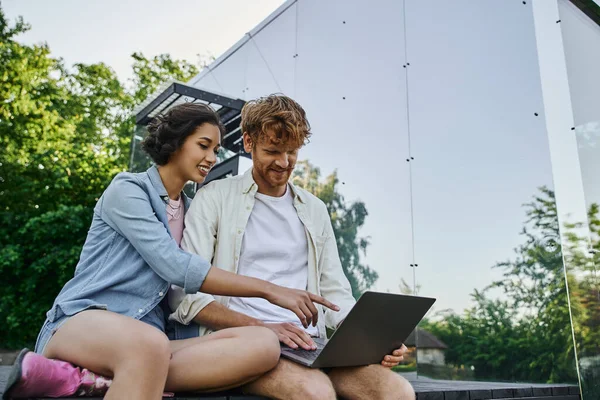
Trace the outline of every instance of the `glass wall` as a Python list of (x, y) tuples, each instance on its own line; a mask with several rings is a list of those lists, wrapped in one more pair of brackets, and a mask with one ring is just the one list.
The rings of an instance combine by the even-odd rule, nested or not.
[(554, 383), (577, 383), (577, 373), (561, 241), (554, 190), (552, 165), (542, 94), (532, 2), (497, 0), (416, 1), (380, 0), (375, 8), (367, 1), (301, 0), (281, 6), (276, 18), (251, 31), (248, 39), (192, 82), (199, 87), (213, 87), (216, 79), (229, 95), (242, 96), (247, 100), (280, 91), (296, 99), (305, 109), (314, 132), (310, 142), (301, 152), (295, 182), (312, 190), (330, 206), (342, 260), (357, 296), (365, 289), (436, 297), (437, 303), (409, 342), (411, 354), (398, 371), (414, 378)]
[[(522, 382), (577, 382), (573, 345), (553, 185), (551, 164), (540, 81), (532, 7), (521, 2), (463, 0), (450, 2), (440, 0), (428, 3), (407, 1), (407, 39), (411, 68), (409, 72), (412, 157), (414, 239), (418, 294), (438, 298), (436, 309), (420, 327), (444, 342), (438, 351), (441, 356), (418, 364), (419, 375), (431, 378)], [(436, 343), (423, 337), (421, 347), (434, 347)]]
[[(559, 9), (563, 42), (574, 122), (571, 134), (576, 138), (583, 190), (587, 212), (587, 221), (581, 221), (587, 227), (586, 234), (578, 240), (582, 242), (571, 257), (574, 272), (570, 282), (570, 296), (582, 384), (584, 398), (600, 398), (600, 306), (598, 272), (600, 264), (600, 102), (600, 26), (569, 1), (559, 0)], [(600, 12), (600, 6), (596, 6), (596, 11)]]

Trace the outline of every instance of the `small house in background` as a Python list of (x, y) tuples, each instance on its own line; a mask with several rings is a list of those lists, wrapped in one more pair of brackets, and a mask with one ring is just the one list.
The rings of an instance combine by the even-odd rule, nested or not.
[[(408, 356), (413, 358), (417, 355), (419, 364), (445, 365), (445, 352), (448, 346), (431, 333), (423, 329), (418, 328), (410, 334), (405, 343), (408, 349)], [(416, 331), (419, 337), (415, 338), (415, 333)]]

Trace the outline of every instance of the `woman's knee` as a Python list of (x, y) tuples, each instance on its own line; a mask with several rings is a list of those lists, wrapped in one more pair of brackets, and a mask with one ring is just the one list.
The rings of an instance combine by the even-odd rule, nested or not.
[(252, 349), (253, 353), (253, 357), (259, 359), (257, 364), (261, 366), (263, 370), (261, 373), (270, 370), (276, 366), (279, 360), (280, 354), (280, 347), (278, 338), (270, 329), (263, 327), (245, 327), (243, 331), (239, 333), (244, 337), (244, 342), (248, 344), (248, 348)]
[(171, 353), (168, 339), (164, 333), (142, 322), (110, 312), (101, 310), (88, 310), (80, 313), (68, 319), (56, 332), (46, 346), (44, 353), (45, 357), (61, 359), (105, 375), (113, 375), (120, 369), (124, 369), (128, 366), (147, 364), (152, 365), (163, 364), (167, 370)]
[(127, 338), (121, 345), (122, 349), (123, 359), (134, 360), (141, 362), (146, 362), (150, 360), (153, 363), (160, 363), (168, 366), (171, 356), (171, 349), (168, 337), (162, 332), (150, 326), (146, 326), (141, 329), (139, 329)]

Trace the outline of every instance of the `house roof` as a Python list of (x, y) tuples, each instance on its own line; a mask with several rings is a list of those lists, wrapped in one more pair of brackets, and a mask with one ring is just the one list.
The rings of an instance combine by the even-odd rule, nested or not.
[(421, 328), (416, 328), (408, 337), (405, 342), (406, 347), (416, 347), (415, 332), (416, 330), (418, 333), (418, 348), (427, 349), (446, 349), (449, 347), (435, 336), (431, 333)]

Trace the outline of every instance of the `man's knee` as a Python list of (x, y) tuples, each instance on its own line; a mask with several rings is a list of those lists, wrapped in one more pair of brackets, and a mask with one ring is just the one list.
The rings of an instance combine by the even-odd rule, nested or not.
[(382, 372), (383, 378), (378, 390), (379, 394), (378, 398), (385, 399), (415, 400), (416, 396), (413, 387), (404, 377), (384, 367)]
[(408, 381), (398, 374), (380, 365), (372, 365), (364, 367), (333, 369), (330, 376), (337, 390), (343, 397), (356, 398), (383, 399), (415, 400), (414, 390)]
[(298, 396), (297, 398), (312, 400), (336, 400), (336, 393), (331, 381), (324, 373), (314, 371), (314, 373), (306, 374), (306, 376), (299, 380)]
[(265, 375), (249, 385), (245, 389), (248, 393), (257, 394), (270, 397), (298, 400), (312, 399), (335, 400), (336, 396), (334, 388), (332, 383), (328, 376), (321, 371), (304, 367), (285, 359), (281, 359), (275, 369)]

